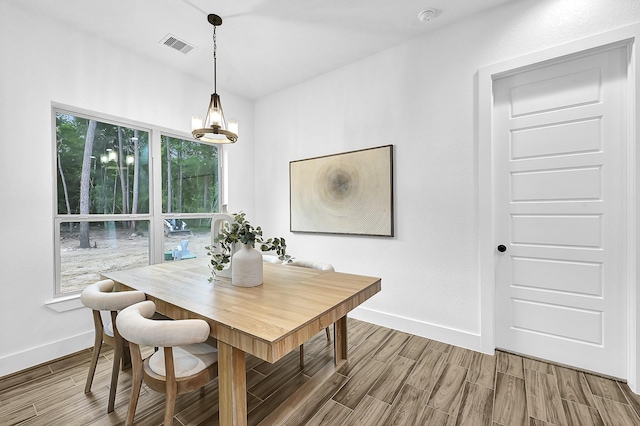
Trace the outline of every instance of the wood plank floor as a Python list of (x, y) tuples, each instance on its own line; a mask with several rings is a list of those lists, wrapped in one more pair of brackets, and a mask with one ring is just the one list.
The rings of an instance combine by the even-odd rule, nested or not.
[[(319, 386), (314, 387), (305, 403), (291, 416), (277, 424), (290, 425), (444, 425), (532, 426), (555, 425), (640, 425), (640, 396), (633, 394), (626, 384), (502, 352), (490, 356), (363, 322), (349, 319), (349, 361)], [(0, 379), (0, 425), (119, 425), (124, 423), (130, 391), (131, 371), (120, 373), (115, 413), (106, 414), (112, 350), (106, 347), (99, 363), (91, 394), (84, 394), (83, 390), (91, 354), (89, 350)], [(299, 367), (297, 350), (273, 365), (249, 356), (247, 362), (249, 425), (268, 424), (268, 414), (298, 388), (311, 380), (332, 357), (332, 343), (327, 342), (324, 330), (305, 345), (306, 363), (304, 370)], [(218, 393), (217, 380), (206, 386), (204, 396), (198, 392), (178, 397), (174, 425), (217, 425)], [(164, 397), (143, 386), (136, 414), (136, 425), (159, 425), (163, 422)]]

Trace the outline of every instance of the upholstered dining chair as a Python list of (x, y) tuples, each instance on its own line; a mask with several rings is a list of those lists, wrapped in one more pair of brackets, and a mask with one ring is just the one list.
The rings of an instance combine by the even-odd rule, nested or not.
[[(132, 291), (114, 292), (114, 282), (110, 280), (101, 280), (85, 288), (81, 295), (81, 300), (84, 305), (92, 310), (95, 330), (95, 337), (92, 358), (85, 386), (85, 394), (90, 392), (101, 348), (104, 341), (114, 348), (113, 363), (107, 413), (114, 411), (115, 400), (120, 364), (124, 368), (130, 358), (126, 352), (128, 348), (126, 343), (119, 334), (116, 324), (116, 316), (119, 311), (131, 305), (145, 300), (145, 294), (140, 291)], [(100, 311), (109, 311), (111, 320), (105, 328)]]
[[(335, 271), (334, 267), (328, 263), (324, 263), (307, 260), (298, 259), (294, 259), (290, 262), (286, 264), (288, 265), (302, 267), (319, 270), (328, 271)], [(300, 366), (304, 368), (304, 346), (300, 344)], [(326, 327), (325, 329), (327, 340), (329, 341), (331, 340), (329, 327)]]
[[(205, 343), (210, 336), (210, 328), (206, 321), (198, 319), (164, 321), (151, 319), (155, 312), (155, 304), (151, 301), (144, 301), (131, 306), (121, 311), (117, 317), (117, 326), (122, 336), (129, 341), (132, 361), (133, 375), (132, 391), (125, 425), (132, 425), (143, 380), (154, 391), (166, 394), (164, 426), (172, 426), (176, 397), (181, 394), (190, 392), (202, 387), (218, 375), (218, 356), (216, 348)], [(143, 361), (139, 345), (162, 347)]]
[(279, 256), (268, 254), (262, 254), (263, 258), (263, 262), (270, 263), (277, 263), (281, 264), (283, 262), (277, 257)]

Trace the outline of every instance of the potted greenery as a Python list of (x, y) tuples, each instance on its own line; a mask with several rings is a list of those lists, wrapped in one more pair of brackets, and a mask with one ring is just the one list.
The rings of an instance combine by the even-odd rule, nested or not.
[(232, 267), (232, 284), (240, 286), (253, 286), (262, 284), (262, 255), (254, 249), (257, 243), (262, 252), (275, 251), (282, 262), (287, 263), (291, 261), (291, 256), (286, 254), (286, 243), (284, 238), (271, 238), (264, 240), (261, 227), (254, 227), (246, 219), (244, 212), (232, 214), (234, 220), (227, 226), (221, 228), (218, 234), (213, 237), (213, 244), (206, 247), (210, 260), (210, 267), (212, 274), (208, 281), (215, 281), (217, 272), (222, 271), (231, 261), (232, 255), (234, 260)]

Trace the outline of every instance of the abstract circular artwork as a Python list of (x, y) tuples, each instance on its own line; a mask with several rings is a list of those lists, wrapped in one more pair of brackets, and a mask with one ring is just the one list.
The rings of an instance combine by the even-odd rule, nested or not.
[(393, 185), (392, 161), (393, 145), (379, 147), (290, 162), (291, 231), (368, 235), (393, 236)]

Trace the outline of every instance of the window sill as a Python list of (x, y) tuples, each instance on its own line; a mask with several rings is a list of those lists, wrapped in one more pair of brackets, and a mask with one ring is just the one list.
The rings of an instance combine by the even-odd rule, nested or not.
[(57, 298), (45, 303), (45, 306), (55, 311), (61, 313), (85, 307), (80, 300), (80, 294), (75, 294), (70, 296), (65, 296)]

